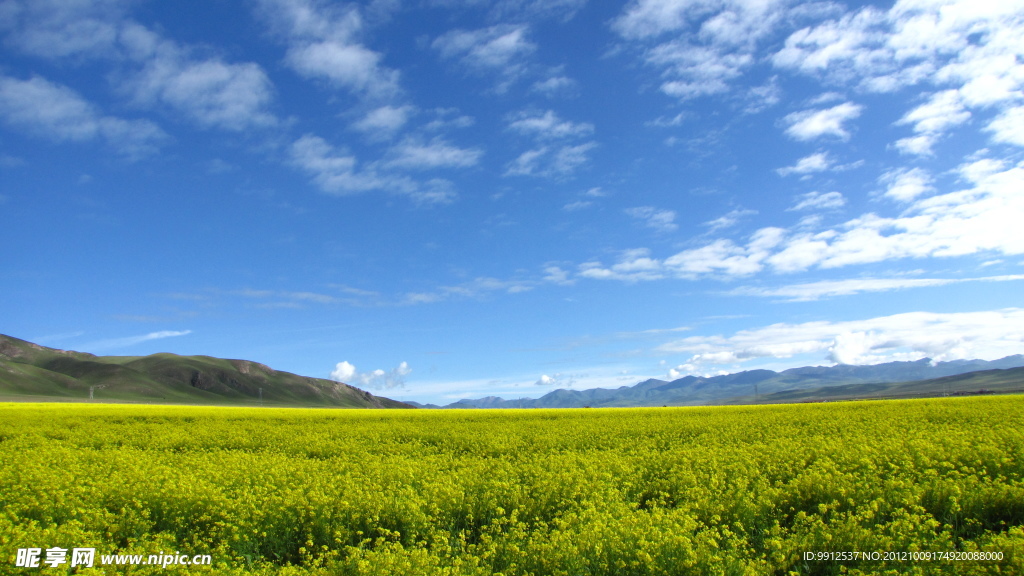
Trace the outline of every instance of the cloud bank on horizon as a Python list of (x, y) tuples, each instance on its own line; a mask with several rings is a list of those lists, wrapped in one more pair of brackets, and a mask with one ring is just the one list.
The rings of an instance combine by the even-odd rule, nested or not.
[[(418, 3), (268, 0), (175, 6), (125, 0), (6, 0), (0, 3), (0, 142), (3, 316), (12, 335), (63, 334), (61, 345), (250, 357), (278, 368), (394, 392), (396, 398), (429, 401), (461, 395), (535, 395), (556, 387), (618, 386), (643, 379), (826, 363), (869, 363), (913, 359), (993, 358), (1023, 352), (1024, 180), (1024, 0), (899, 0), (895, 2), (800, 2), (793, 0), (630, 0), (618, 3), (427, 0)], [(353, 364), (398, 367), (362, 373)]]

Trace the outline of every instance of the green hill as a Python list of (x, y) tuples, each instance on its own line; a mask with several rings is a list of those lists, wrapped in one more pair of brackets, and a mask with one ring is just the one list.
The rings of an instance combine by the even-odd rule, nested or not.
[(262, 364), (244, 360), (232, 360), (203, 356), (182, 356), (166, 353), (135, 357), (127, 356), (96, 356), (91, 354), (49, 348), (5, 335), (0, 335), (0, 400), (88, 400), (91, 394), (95, 401), (243, 405), (263, 404), (271, 406), (305, 406), (351, 408), (414, 408), (407, 404), (376, 396), (347, 384), (274, 370)]

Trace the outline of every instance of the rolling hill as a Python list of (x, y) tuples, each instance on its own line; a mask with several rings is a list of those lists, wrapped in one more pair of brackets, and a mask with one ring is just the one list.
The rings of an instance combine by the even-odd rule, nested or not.
[(408, 404), (377, 396), (349, 385), (329, 380), (305, 377), (273, 369), (257, 362), (216, 358), (208, 356), (182, 356), (166, 353), (143, 356), (97, 356), (86, 353), (49, 348), (5, 335), (0, 335), (0, 400), (58, 400), (75, 401), (88, 400), (91, 394), (95, 401), (243, 405), (290, 406), (355, 408), (414, 408)]

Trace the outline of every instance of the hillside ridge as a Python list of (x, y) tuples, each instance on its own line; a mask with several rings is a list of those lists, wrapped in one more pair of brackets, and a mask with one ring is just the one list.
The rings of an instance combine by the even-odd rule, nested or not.
[(184, 356), (168, 353), (158, 353), (146, 356), (99, 356), (88, 353), (50, 348), (0, 333), (0, 398), (20, 400), (45, 400), (129, 402), (327, 407), (352, 408), (415, 408), (408, 404), (372, 394), (348, 384), (275, 370), (264, 364), (248, 360), (218, 358), (204, 355)]

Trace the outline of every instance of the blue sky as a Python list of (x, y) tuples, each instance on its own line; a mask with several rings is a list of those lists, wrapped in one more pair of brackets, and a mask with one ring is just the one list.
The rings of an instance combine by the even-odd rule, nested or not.
[(50, 346), (119, 356), (166, 352), (250, 359), (304, 375), (339, 379), (392, 398), (445, 403), (469, 396), (536, 397), (559, 387), (618, 387), (647, 379), (770, 368), (915, 359), (996, 358), (1024, 351), (1024, 1), (920, 0), (865, 4), (774, 0), (495, 0), (252, 1), (4, 0), (0, 4), (0, 332)]

